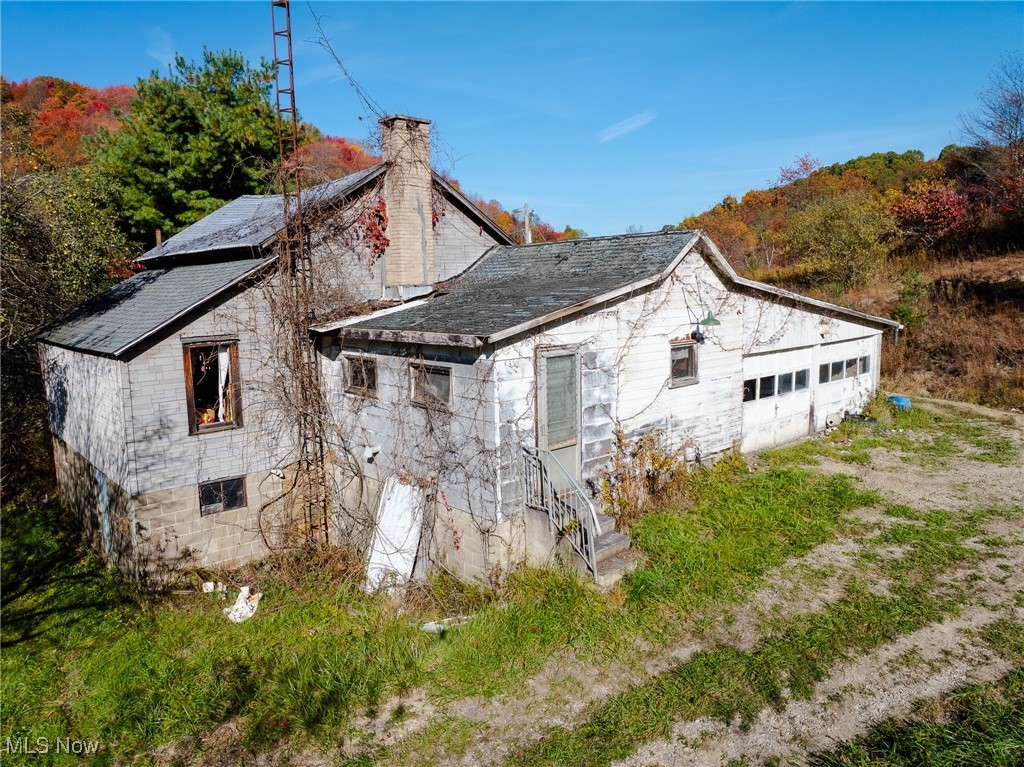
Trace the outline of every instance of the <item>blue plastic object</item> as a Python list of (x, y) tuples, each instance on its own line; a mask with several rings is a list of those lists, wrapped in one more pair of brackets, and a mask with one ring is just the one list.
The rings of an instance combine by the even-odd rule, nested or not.
[(887, 397), (887, 400), (895, 405), (900, 410), (908, 410), (912, 408), (911, 401), (908, 397), (901, 395), (894, 395)]

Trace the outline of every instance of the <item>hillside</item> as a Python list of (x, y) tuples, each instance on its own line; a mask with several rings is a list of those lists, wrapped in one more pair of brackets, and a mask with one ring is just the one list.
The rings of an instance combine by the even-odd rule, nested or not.
[(905, 327), (898, 347), (886, 346), (882, 368), (898, 389), (1008, 408), (1024, 406), (1024, 289), (1024, 201), (1021, 166), (1007, 147), (948, 147), (936, 159), (928, 160), (917, 150), (874, 154), (824, 168), (807, 155), (782, 170), (773, 187), (746, 192), (740, 199), (729, 197), (706, 212), (684, 219), (679, 226), (706, 228), (736, 270), (748, 276), (901, 321)]

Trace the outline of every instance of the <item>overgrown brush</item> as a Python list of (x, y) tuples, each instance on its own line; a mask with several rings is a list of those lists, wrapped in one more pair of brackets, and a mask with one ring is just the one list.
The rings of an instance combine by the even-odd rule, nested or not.
[(688, 475), (686, 464), (686, 444), (673, 449), (667, 446), (662, 433), (656, 430), (632, 440), (619, 430), (615, 434), (616, 446), (611, 469), (603, 473), (600, 490), (605, 509), (616, 518), (617, 523), (624, 529), (628, 529), (646, 513), (655, 497), (667, 493), (679, 498), (678, 490), (686, 483)]

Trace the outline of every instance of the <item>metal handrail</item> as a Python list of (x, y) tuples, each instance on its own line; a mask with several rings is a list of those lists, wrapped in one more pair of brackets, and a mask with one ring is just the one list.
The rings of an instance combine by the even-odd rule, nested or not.
[[(597, 576), (596, 542), (600, 529), (595, 507), (583, 490), (549, 450), (524, 446), (526, 489), (526, 505), (545, 511), (548, 515), (549, 527), (554, 529), (569, 542), (574, 551), (581, 556), (592, 573)], [(550, 471), (556, 474), (559, 487), (551, 480)]]

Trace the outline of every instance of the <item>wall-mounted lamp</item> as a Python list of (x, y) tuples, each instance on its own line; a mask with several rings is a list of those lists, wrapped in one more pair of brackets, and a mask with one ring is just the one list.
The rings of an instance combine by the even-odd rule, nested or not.
[(715, 318), (709, 310), (706, 318), (697, 323), (698, 327), (690, 334), (690, 337), (699, 344), (704, 344), (706, 340), (706, 336), (701, 330), (701, 326), (707, 328), (721, 325), (721, 322)]
[(721, 322), (713, 316), (710, 310), (709, 311), (707, 317), (698, 323), (702, 326), (706, 327), (720, 326)]

